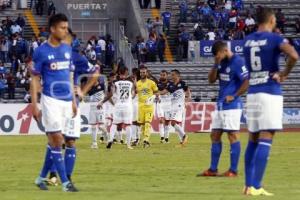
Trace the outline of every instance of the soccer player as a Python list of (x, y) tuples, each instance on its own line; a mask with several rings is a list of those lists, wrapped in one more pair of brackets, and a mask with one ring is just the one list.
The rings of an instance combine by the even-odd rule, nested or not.
[(218, 165), (222, 149), (222, 143), (221, 139), (223, 132), (227, 133), (230, 144), (230, 169), (221, 175), (223, 176), (230, 177), (236, 177), (238, 173), (238, 166), (240, 154), (240, 149), (241, 149), (239, 140), (240, 122), (242, 114), (242, 99), (239, 97), (247, 91), (249, 84), (249, 73), (245, 65), (244, 59), (237, 55), (234, 55), (228, 47), (226, 42), (218, 41), (213, 44), (212, 51), (215, 57), (215, 63), (208, 75), (208, 80), (210, 84), (214, 83), (219, 79), (219, 94), (217, 102), (217, 108), (212, 117), (212, 131), (210, 136), (212, 144), (211, 145), (211, 161), (209, 169), (198, 175), (199, 176), (218, 176)]
[(143, 66), (140, 66), (140, 79), (137, 83), (136, 90), (137, 88), (138, 100), (138, 123), (140, 124), (143, 137), (143, 147), (145, 148), (150, 147), (150, 141), (149, 143), (151, 132), (151, 123), (153, 118), (154, 108), (154, 101), (155, 97), (154, 95), (158, 96), (158, 90), (157, 86), (155, 82), (147, 78), (148, 74), (148, 72), (147, 67)]
[(182, 147), (186, 144), (188, 140), (188, 136), (181, 125), (184, 119), (183, 113), (184, 115), (185, 111), (185, 103), (190, 100), (191, 96), (191, 93), (189, 88), (185, 81), (181, 80), (180, 73), (178, 70), (175, 69), (171, 71), (171, 77), (172, 81), (165, 90), (161, 91), (160, 94), (163, 95), (170, 93), (171, 99), (171, 104), (172, 104), (170, 116), (171, 125), (175, 128), (176, 132), (179, 134), (180, 144)]
[[(169, 135), (170, 121), (171, 101), (171, 96), (167, 93), (168, 94), (160, 95), (160, 98), (158, 102), (156, 102), (156, 110), (157, 116), (159, 119), (159, 130), (161, 143), (168, 143), (169, 141)], [(159, 91), (163, 91), (164, 90), (168, 87), (170, 83), (168, 80), (168, 73), (166, 70), (162, 70), (160, 73), (160, 78), (158, 83), (157, 84)]]
[[(78, 109), (77, 108), (77, 113), (76, 117), (68, 120), (65, 127), (63, 134), (64, 134), (65, 146), (65, 157), (64, 155), (66, 173), (69, 181), (73, 182), (71, 177), (73, 173), (74, 168), (77, 155), (76, 154), (76, 148), (75, 144), (76, 140), (80, 138), (81, 122), (79, 104), (81, 100), (92, 87), (97, 80), (97, 75), (99, 71), (99, 66), (90, 64), (84, 56), (79, 53), (79, 49), (76, 47), (72, 47), (72, 61), (74, 68), (74, 81), (73, 79), (74, 87), (74, 91), (76, 95), (76, 101)], [(57, 174), (56, 176), (57, 171), (54, 164), (50, 170), (50, 174), (48, 182), (51, 185), (58, 185), (57, 180)], [(73, 38), (73, 33), (69, 28), (69, 33), (63, 42), (71, 46), (72, 46)], [(84, 84), (82, 84), (82, 78), (88, 78), (88, 81)]]
[[(257, 15), (258, 31), (245, 37), (244, 52), (246, 66), (250, 73), (249, 88), (247, 98), (247, 119), (249, 135), (249, 139), (245, 154), (245, 183), (244, 194), (256, 196), (260, 195), (271, 196), (273, 195), (262, 188), (262, 180), (265, 173), (267, 163), (275, 132), (282, 129), (283, 99), (281, 87), (281, 83), (286, 79), (299, 58), (298, 54), (292, 46), (282, 37), (276, 33), (272, 33), (276, 25), (276, 18), (273, 10), (269, 8), (263, 8)], [(288, 56), (285, 69), (280, 72), (279, 62), (281, 51)]]
[[(33, 67), (31, 72), (32, 76), (31, 86), (31, 90), (33, 113), (34, 118), (38, 121), (40, 121), (42, 116), (43, 123), (48, 140), (48, 144), (43, 167), (39, 176), (35, 181), (35, 184), (42, 190), (48, 190), (46, 183), (46, 177), (53, 163), (54, 163), (60, 177), (64, 191), (69, 192), (78, 192), (77, 188), (69, 180), (67, 176), (61, 147), (64, 140), (62, 133), (68, 119), (76, 116), (77, 112), (77, 108), (75, 100), (75, 94), (73, 91), (71, 72), (72, 64), (71, 60), (72, 50), (70, 46), (62, 42), (68, 34), (68, 18), (63, 14), (57, 14), (50, 17), (48, 26), (50, 31), (50, 35), (48, 41), (36, 49), (33, 56)], [(40, 85), (40, 78), (42, 79), (43, 85), (41, 100), (42, 114), (38, 107), (38, 88)]]
[[(132, 142), (133, 140), (132, 146), (137, 146), (139, 142), (140, 138), (140, 127), (138, 123), (138, 97), (136, 94), (133, 99), (133, 111), (132, 128)], [(134, 84), (136, 85), (136, 84), (139, 79), (139, 72), (138, 68), (133, 68), (132, 71), (131, 79)]]
[(128, 67), (124, 67), (120, 69), (119, 74), (119, 80), (115, 81), (113, 84), (112, 90), (99, 105), (99, 107), (100, 107), (114, 95), (116, 99), (115, 104), (114, 115), (110, 133), (110, 138), (107, 145), (107, 149), (111, 148), (113, 143), (113, 139), (117, 130), (117, 128), (121, 129), (124, 128), (126, 132), (127, 140), (127, 148), (129, 149), (133, 149), (131, 146), (131, 127), (133, 110), (132, 107), (132, 98), (134, 94), (135, 96), (135, 91), (134, 84), (129, 80), (127, 80), (128, 76)]
[[(105, 137), (106, 133), (106, 128), (102, 126), (106, 125), (105, 124), (105, 113), (104, 108), (98, 109), (97, 108), (98, 102), (103, 100), (105, 96), (105, 81), (103, 76), (98, 76), (97, 81), (89, 92), (90, 111), (89, 116), (89, 122), (91, 126), (92, 138), (92, 143), (91, 147), (92, 149), (96, 149), (98, 148), (97, 139), (97, 131), (98, 127)], [(104, 136), (103, 139), (104, 141)]]

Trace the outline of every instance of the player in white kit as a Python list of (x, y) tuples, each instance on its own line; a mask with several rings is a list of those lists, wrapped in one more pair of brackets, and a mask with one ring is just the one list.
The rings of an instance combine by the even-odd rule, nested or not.
[(98, 102), (103, 100), (105, 96), (105, 77), (103, 76), (99, 76), (97, 81), (89, 93), (90, 110), (89, 117), (89, 123), (91, 126), (92, 143), (91, 148), (97, 149), (98, 148), (97, 139), (97, 135), (98, 127), (102, 134), (102, 138), (106, 137), (107, 131), (106, 132), (105, 121), (105, 112), (104, 108), (98, 109), (97, 108)]
[(185, 132), (182, 126), (182, 122), (184, 121), (185, 106), (185, 102), (188, 101), (191, 97), (190, 89), (189, 88), (185, 82), (181, 80), (180, 76), (180, 72), (177, 70), (172, 70), (171, 73), (172, 82), (169, 84), (167, 88), (160, 92), (161, 96), (165, 94), (170, 93), (171, 97), (171, 105), (172, 103), (171, 112), (171, 117), (170, 115), (171, 124), (179, 135), (180, 143), (181, 146), (183, 146), (187, 143), (188, 137), (188, 136)]
[(115, 100), (115, 105), (113, 121), (110, 132), (110, 136), (108, 141), (107, 148), (110, 149), (113, 143), (113, 139), (115, 134), (116, 134), (117, 128), (121, 129), (125, 129), (127, 138), (127, 148), (129, 149), (133, 149), (131, 146), (131, 128), (133, 111), (132, 104), (132, 98), (135, 94), (134, 84), (129, 80), (127, 80), (128, 74), (128, 70), (125, 66), (119, 70), (119, 80), (115, 81), (113, 84), (112, 90), (99, 105), (98, 107), (102, 107), (103, 104), (113, 96), (115, 96), (116, 102)]
[[(168, 143), (169, 141), (169, 132), (171, 116), (171, 97), (168, 92), (167, 94), (162, 95), (161, 94), (158, 102), (156, 102), (156, 109), (155, 109), (157, 117), (159, 118), (159, 131), (161, 139), (161, 143)], [(164, 90), (168, 87), (170, 83), (168, 80), (168, 73), (165, 69), (160, 72), (160, 78), (157, 84), (159, 91), (163, 91)]]
[[(138, 123), (138, 97), (136, 94), (133, 99), (133, 110), (132, 127), (131, 125), (132, 131), (132, 141), (133, 141), (132, 145), (135, 146), (139, 143), (140, 137), (140, 127)], [(131, 79), (135, 85), (136, 83), (139, 79), (139, 70), (137, 68), (133, 68), (132, 71)]]

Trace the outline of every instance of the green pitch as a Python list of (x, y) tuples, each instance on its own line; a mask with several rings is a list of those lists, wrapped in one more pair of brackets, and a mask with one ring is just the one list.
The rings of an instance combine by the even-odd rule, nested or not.
[[(61, 187), (50, 187), (50, 191), (41, 191), (32, 183), (40, 171), (45, 150), (46, 137), (42, 136), (0, 136), (0, 200), (7, 200), (91, 200), (98, 199), (108, 200), (115, 199), (142, 200), (146, 199), (157, 200), (166, 199), (175, 200), (196, 199), (223, 200), (246, 199), (260, 199), (264, 197), (252, 198), (241, 195), (243, 184), (243, 156), (247, 138), (245, 133), (242, 137), (242, 156), (240, 162), (240, 176), (236, 178), (200, 178), (194, 177), (197, 173), (207, 168), (209, 163), (210, 143), (208, 134), (190, 134), (190, 142), (186, 148), (175, 148), (177, 141), (177, 136), (173, 134), (170, 144), (160, 144), (158, 136), (152, 136), (153, 146), (149, 149), (137, 148), (131, 151), (120, 145), (114, 145), (112, 150), (106, 150), (102, 144), (98, 150), (90, 150), (90, 136), (84, 136), (78, 142), (78, 158), (73, 179), (80, 192), (75, 194), (61, 192)], [(268, 199), (277, 199), (300, 200), (300, 135), (290, 133), (277, 135), (273, 147), (272, 152), (265, 179), (265, 188), (271, 192), (274, 192), (276, 196)], [(226, 136), (224, 139), (223, 152), (219, 168), (221, 172), (227, 170), (229, 159), (229, 147)]]

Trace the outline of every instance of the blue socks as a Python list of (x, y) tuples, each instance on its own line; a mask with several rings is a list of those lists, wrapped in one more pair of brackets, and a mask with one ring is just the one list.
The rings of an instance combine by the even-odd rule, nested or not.
[(256, 151), (258, 145), (259, 144), (251, 141), (248, 141), (248, 144), (245, 153), (245, 159), (244, 157), (245, 163), (245, 181), (246, 187), (251, 187), (252, 185), (252, 180), (254, 169), (254, 155)]
[(53, 163), (54, 163), (61, 180), (61, 181), (63, 184), (69, 182), (69, 181), (66, 175), (65, 166), (64, 160), (63, 160), (61, 147), (51, 147), (51, 152), (53, 159)]
[(266, 167), (269, 156), (270, 151), (272, 144), (272, 140), (266, 139), (259, 139), (259, 140), (256, 152), (254, 156), (254, 167), (253, 182), (253, 186), (257, 189), (261, 188), (261, 183)]
[(72, 175), (75, 163), (76, 157), (76, 149), (75, 147), (71, 148), (70, 147), (66, 147), (65, 154), (65, 163), (66, 173), (69, 178)]
[(230, 159), (231, 163), (230, 167), (230, 171), (237, 173), (238, 169), (238, 165), (240, 156), (241, 146), (239, 141), (236, 142), (232, 144), (231, 143), (230, 155)]
[(45, 157), (44, 164), (40, 174), (40, 178), (46, 178), (49, 171), (52, 166), (53, 162), (52, 159), (51, 148), (48, 144), (47, 147)]
[(216, 172), (218, 168), (218, 165), (220, 157), (222, 150), (222, 142), (217, 142), (219, 143), (212, 143), (211, 150), (211, 159), (210, 170), (214, 172)]

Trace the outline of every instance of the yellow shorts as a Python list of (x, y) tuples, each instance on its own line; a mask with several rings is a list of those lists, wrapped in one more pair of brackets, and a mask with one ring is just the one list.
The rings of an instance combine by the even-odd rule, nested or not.
[(142, 124), (147, 122), (150, 123), (152, 122), (154, 114), (154, 106), (151, 106), (139, 105), (138, 112), (138, 123), (142, 123)]

